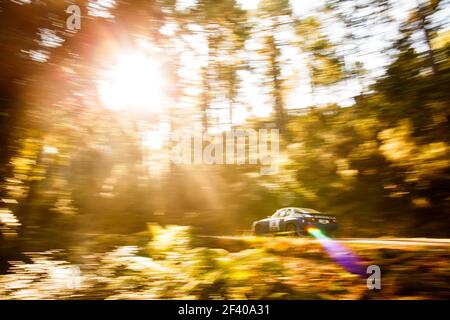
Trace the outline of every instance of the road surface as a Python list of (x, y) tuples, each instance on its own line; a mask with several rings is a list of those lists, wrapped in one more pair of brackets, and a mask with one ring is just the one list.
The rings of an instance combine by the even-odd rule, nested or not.
[[(450, 247), (450, 239), (428, 238), (337, 238), (333, 240), (343, 244), (347, 243), (362, 244), (368, 244), (400, 246), (433, 246)], [(248, 241), (255, 238), (252, 236), (213, 236), (203, 235), (199, 237), (221, 240), (240, 241)], [(293, 241), (301, 243), (307, 241), (312, 241), (314, 242), (319, 240), (308, 238), (291, 238)], [(267, 237), (260, 237), (263, 239), (270, 239), (271, 235)]]

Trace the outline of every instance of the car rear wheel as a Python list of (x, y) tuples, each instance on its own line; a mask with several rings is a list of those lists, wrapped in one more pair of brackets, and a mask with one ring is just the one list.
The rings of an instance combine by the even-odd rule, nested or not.
[(289, 237), (290, 236), (299, 236), (299, 233), (297, 229), (296, 225), (291, 223), (286, 226), (286, 231)]

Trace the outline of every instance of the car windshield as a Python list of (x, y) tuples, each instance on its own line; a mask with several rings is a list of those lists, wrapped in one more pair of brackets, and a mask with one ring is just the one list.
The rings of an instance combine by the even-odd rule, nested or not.
[(306, 214), (320, 214), (320, 212), (316, 210), (307, 208), (296, 208), (294, 209), (295, 213)]

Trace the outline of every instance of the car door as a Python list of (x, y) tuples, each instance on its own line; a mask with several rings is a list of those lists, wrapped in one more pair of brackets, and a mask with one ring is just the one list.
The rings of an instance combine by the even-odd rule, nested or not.
[(287, 218), (288, 220), (293, 212), (294, 211), (291, 208), (285, 209), (283, 214), (281, 215), (280, 216), (279, 227), (280, 231), (286, 231), (286, 220)]
[(273, 215), (269, 221), (269, 231), (272, 232), (279, 232), (280, 230), (280, 226), (281, 220), (282, 220), (285, 213), (285, 210), (281, 210), (279, 211), (278, 211)]

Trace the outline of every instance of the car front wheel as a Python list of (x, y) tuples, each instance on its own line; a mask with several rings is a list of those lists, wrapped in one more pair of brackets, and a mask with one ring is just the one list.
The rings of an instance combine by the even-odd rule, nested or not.
[(289, 237), (290, 236), (299, 236), (299, 233), (295, 224), (288, 224), (286, 227), (286, 231)]

